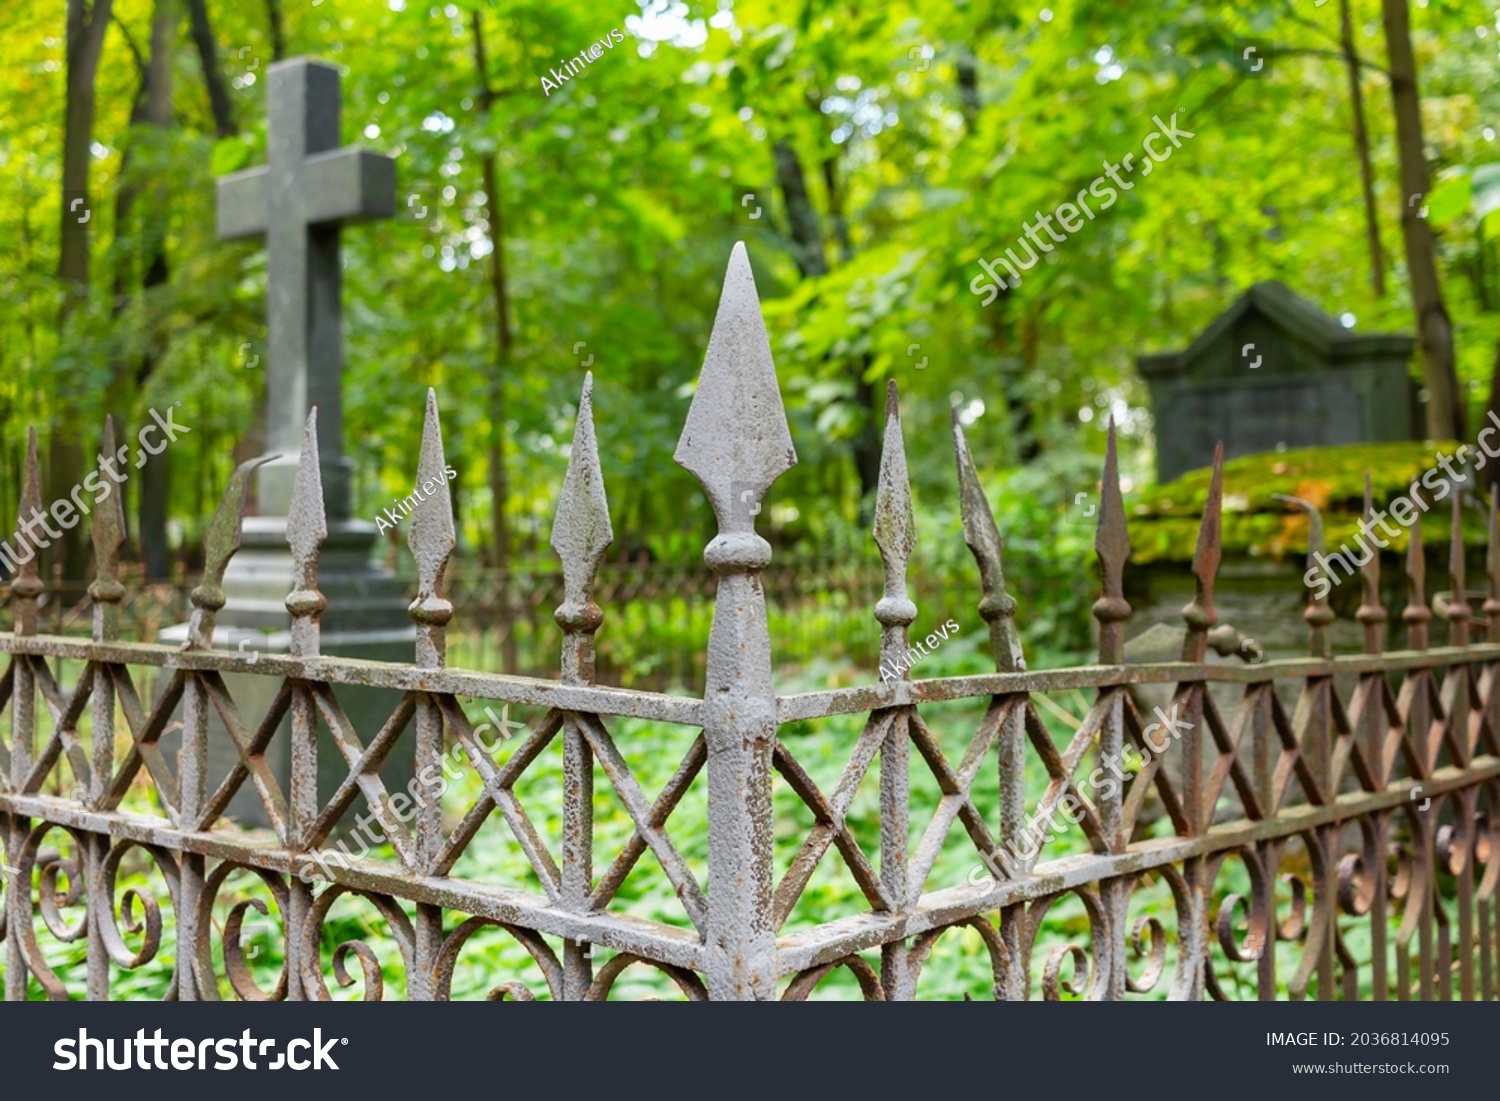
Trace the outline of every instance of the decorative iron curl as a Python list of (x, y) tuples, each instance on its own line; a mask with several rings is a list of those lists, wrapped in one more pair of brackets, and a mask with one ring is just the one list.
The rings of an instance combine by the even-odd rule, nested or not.
[(1446, 869), (1451, 875), (1458, 876), (1464, 874), (1471, 864), (1475, 840), (1475, 823), (1468, 820), (1467, 814), (1459, 814), (1457, 823), (1441, 825), (1436, 832), (1435, 839), (1436, 857), (1446, 865)]
[[(1075, 945), (1061, 945), (1052, 949), (1044, 964), (1042, 983), (1045, 1001), (1061, 1001), (1063, 992), (1076, 997), (1086, 997), (1092, 978), (1092, 970), (1088, 954), (1081, 948)], [(1073, 963), (1072, 976), (1066, 979), (1060, 977), (1063, 962), (1070, 959)]]
[(1475, 831), (1474, 860), (1480, 871), (1480, 880), (1474, 896), (1479, 900), (1493, 899), (1496, 894), (1497, 883), (1500, 879), (1500, 835), (1493, 817), (1488, 812), (1480, 812), (1476, 818)]
[(1281, 939), (1302, 941), (1301, 954), (1287, 984), (1288, 996), (1295, 1001), (1304, 998), (1326, 949), (1335, 954), (1339, 952), (1339, 937), (1335, 920), (1338, 904), (1336, 881), (1337, 871), (1326, 835), (1318, 831), (1298, 833), (1307, 854), (1313, 883), (1321, 885), (1330, 885), (1329, 889), (1314, 891), (1312, 898), (1312, 919), (1307, 918), (1308, 891), (1306, 882), (1295, 874), (1287, 873), (1280, 878), (1291, 886), (1293, 897), (1293, 913), (1278, 931)]
[[(129, 935), (144, 937), (139, 951), (131, 951), (118, 927), (114, 903), (117, 877), (122, 860), (132, 849), (138, 848), (150, 855), (166, 881), (170, 900), (175, 912), (179, 899), (180, 868), (172, 853), (164, 849), (130, 840), (125, 840), (111, 847), (102, 865), (102, 881), (90, 898), (110, 919), (99, 923), (106, 951), (113, 962), (125, 970), (134, 970), (156, 958), (161, 944), (162, 922), (160, 904), (154, 896), (135, 886), (124, 888), (118, 918)], [(178, 951), (169, 988), (176, 989), (176, 970), (181, 964), (182, 952)], [(134, 911), (137, 905), (141, 908), (139, 917)]]
[(804, 970), (795, 976), (780, 999), (789, 1002), (805, 1001), (826, 976), (839, 967), (844, 967), (851, 971), (858, 981), (865, 1001), (885, 1001), (885, 994), (878, 976), (872, 967), (863, 958), (852, 954), (836, 960)]
[(1368, 913), (1374, 901), (1376, 890), (1375, 878), (1364, 855), (1360, 853), (1346, 853), (1338, 860), (1338, 896), (1340, 908), (1348, 916), (1361, 917)]
[[(1241, 846), (1216, 854), (1209, 866), (1209, 884), (1213, 884), (1230, 858), (1237, 858), (1245, 868), (1250, 880), (1249, 897), (1233, 892), (1225, 894), (1219, 903), (1217, 913), (1212, 919), (1212, 928), (1226, 959), (1235, 964), (1255, 962), (1262, 958), (1267, 948), (1272, 929), (1273, 918), (1266, 901), (1270, 896), (1265, 866), (1259, 854), (1250, 848)], [(1205, 953), (1204, 986), (1211, 999), (1218, 1001), (1234, 1001), (1223, 987), (1212, 954)]]
[[(88, 921), (86, 912), (71, 927), (62, 915), (61, 907), (77, 905), (85, 896), (84, 879), (77, 860), (61, 857), (43, 864), (38, 881), (39, 908), (46, 926), (56, 939), (66, 944), (86, 937)], [(58, 896), (58, 880), (60, 875), (66, 877), (66, 886), (60, 899)], [(76, 843), (78, 837), (73, 835)]]
[(993, 981), (992, 996), (999, 1001), (1001, 991), (1005, 989), (1012, 962), (1008, 951), (998, 929), (982, 916), (977, 915), (924, 931), (914, 939), (907, 957), (907, 963), (911, 971), (911, 980), (913, 989), (919, 981), (923, 967), (938, 939), (951, 929), (967, 926), (978, 931), (990, 957)]
[[(1044, 1001), (1060, 1001), (1064, 993), (1087, 1000), (1099, 997), (1097, 969), (1092, 966), (1088, 953), (1076, 945), (1061, 945), (1052, 949), (1044, 963), (1042, 982)], [(1027, 950), (1029, 958), (1041, 929), (1046, 914), (1057, 901), (1069, 892), (1078, 896), (1083, 903), (1089, 920), (1091, 936), (1094, 944), (1104, 943), (1106, 926), (1098, 895), (1092, 886), (1081, 885), (1061, 894), (1047, 896), (1032, 903), (1028, 910)], [(1064, 980), (1061, 974), (1062, 964), (1070, 958), (1073, 964), (1072, 977)]]
[[(487, 926), (497, 927), (506, 931), (526, 949), (541, 970), (553, 1000), (562, 1000), (563, 974), (561, 966), (551, 948), (537, 931), (483, 917), (470, 917), (446, 937), (437, 958), (435, 978), (436, 1000), (450, 1001), (457, 959), (466, 942), (478, 931)], [(510, 981), (499, 984), (488, 992), (485, 1001), (502, 1001), (508, 996), (513, 1000), (536, 1001), (534, 993), (521, 982)]]
[(1287, 884), (1291, 891), (1290, 912), (1286, 920), (1276, 925), (1276, 934), (1278, 941), (1295, 942), (1304, 939), (1308, 933), (1307, 910), (1307, 900), (1308, 890), (1306, 882), (1302, 877), (1294, 873), (1283, 873), (1278, 877), (1281, 882)]
[[(395, 902), (386, 896), (336, 883), (326, 888), (315, 900), (300, 931), (302, 948), (301, 973), (304, 990), (313, 1000), (332, 1001), (332, 995), (325, 983), (321, 968), (321, 930), (332, 904), (345, 894), (360, 896), (370, 902), (386, 920), (397, 943), (408, 975), (413, 973), (414, 934), (410, 920)], [(332, 963), (335, 979), (341, 988), (347, 989), (356, 981), (347, 968), (348, 956), (354, 955), (361, 967), (363, 1001), (383, 1000), (384, 986), (379, 961), (372, 949), (362, 941), (343, 941), (334, 948)]]
[[(284, 938), (289, 912), (289, 891), (280, 876), (264, 869), (221, 861), (207, 878), (199, 902), (198, 928), (205, 941), (191, 954), (198, 988), (205, 1000), (218, 1000), (218, 983), (212, 969), (208, 940), (212, 930), (211, 915), (219, 892), (230, 875), (237, 871), (250, 871), (265, 884), (281, 913)], [(289, 964), (285, 958), (274, 990), (268, 993), (256, 983), (244, 958), (241, 942), (244, 916), (252, 908), (263, 916), (269, 916), (269, 908), (261, 898), (248, 897), (236, 901), (227, 915), (222, 936), (225, 971), (233, 990), (240, 1000), (258, 1002), (286, 1000), (289, 981)]]
[[(1167, 932), (1161, 921), (1152, 914), (1138, 916), (1131, 929), (1128, 943), (1135, 960), (1146, 959), (1145, 968), (1138, 977), (1132, 976), (1127, 963), (1124, 976), (1126, 991), (1138, 994), (1150, 993), (1156, 987), (1165, 971)], [(1183, 910), (1187, 897), (1182, 885), (1172, 882), (1176, 869), (1160, 869), (1172, 892), (1179, 923), (1189, 911)], [(1126, 893), (1126, 905), (1128, 909), (1129, 899), (1141, 886), (1150, 884), (1152, 875), (1141, 873), (1130, 877)]]
[(1130, 941), (1132, 949), (1137, 959), (1147, 958), (1147, 965), (1139, 978), (1126, 974), (1126, 988), (1133, 993), (1147, 993), (1154, 989), (1164, 971), (1166, 948), (1166, 935), (1164, 927), (1156, 917), (1151, 915), (1141, 915), (1133, 925)]
[(631, 965), (639, 963), (658, 969), (669, 976), (689, 1001), (708, 1001), (708, 993), (704, 984), (696, 973), (673, 965), (647, 959), (628, 953), (620, 953), (608, 960), (600, 970), (592, 982), (584, 1000), (605, 1002), (618, 976)]
[[(50, 932), (58, 939), (65, 942), (76, 941), (87, 933), (87, 913), (76, 926), (69, 927), (61, 916), (59, 905), (73, 905), (85, 895), (76, 861), (59, 857), (42, 864), (38, 878), (39, 909)], [(25, 966), (42, 987), (49, 1001), (68, 1001), (68, 993), (62, 981), (48, 965), (37, 941), (34, 921), (28, 920), (14, 931)], [(86, 841), (79, 832), (44, 820), (31, 830), (17, 855), (16, 872), (11, 889), (24, 888), (29, 903), (32, 878), (37, 869), (42, 839), (54, 829), (62, 829), (71, 837), (78, 852), (86, 852)], [(67, 888), (60, 902), (57, 893), (57, 879), (60, 873), (67, 876)]]

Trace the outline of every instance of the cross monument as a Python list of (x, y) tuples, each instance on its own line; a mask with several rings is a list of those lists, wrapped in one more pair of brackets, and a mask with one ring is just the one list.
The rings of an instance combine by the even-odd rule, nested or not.
[(330, 524), (350, 517), (350, 462), (344, 454), (341, 409), (342, 364), (340, 230), (343, 224), (395, 216), (395, 171), (393, 158), (359, 147), (340, 147), (341, 81), (337, 68), (305, 57), (274, 63), (267, 70), (268, 164), (219, 178), (217, 186), (217, 229), (220, 240), (265, 235), (268, 255), (267, 451), (283, 458), (260, 469), (259, 502), (262, 516), (287, 515), (303, 428), (311, 406), (318, 406), (318, 434), (324, 499)]
[[(218, 179), (217, 228), (220, 239), (265, 236), (267, 253), (267, 451), (282, 457), (259, 468), (259, 515), (245, 517), (241, 548), (223, 577), (227, 603), (219, 615), (215, 646), (231, 650), (252, 645), (257, 653), (288, 653), (292, 643), (286, 597), (297, 585), (297, 573), (288, 545), (288, 516), (303, 432), (311, 407), (318, 407), (317, 429), (327, 533), (319, 558), (318, 587), (330, 604), (320, 620), (323, 653), (373, 660), (410, 661), (415, 637), (400, 579), (371, 560), (378, 533), (374, 524), (351, 518), (351, 465), (343, 447), (340, 228), (345, 224), (395, 215), (395, 167), (392, 158), (359, 147), (340, 147), (341, 98), (339, 69), (309, 58), (274, 63), (267, 69), (268, 163)], [(352, 685), (340, 687), (339, 700), (357, 731), (377, 731), (400, 704), (400, 692)], [(274, 681), (264, 677), (226, 673), (225, 680), (244, 715), (260, 716), (275, 706)], [(320, 734), (318, 790), (327, 800), (348, 775), (340, 748)], [(210, 718), (209, 763), (216, 775), (227, 774), (239, 758), (233, 741), (217, 716)], [(291, 769), (289, 721), (283, 717), (277, 734), (266, 747), (266, 760), (286, 791)], [(229, 804), (228, 813), (248, 825), (269, 825), (260, 801), (246, 784)], [(381, 772), (400, 787), (411, 764), (387, 762)], [(160, 640), (173, 643), (187, 636), (185, 624), (163, 630)]]

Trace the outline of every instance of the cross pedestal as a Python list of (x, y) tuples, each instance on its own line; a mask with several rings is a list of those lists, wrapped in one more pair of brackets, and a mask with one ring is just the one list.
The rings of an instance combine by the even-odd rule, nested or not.
[[(216, 647), (285, 654), (290, 644), (290, 617), (283, 602), (293, 587), (293, 562), (286, 540), (286, 525), (303, 429), (310, 409), (316, 404), (321, 479), (329, 532), (320, 560), (319, 587), (330, 603), (322, 618), (322, 652), (345, 657), (411, 661), (415, 637), (399, 579), (372, 562), (376, 526), (351, 519), (351, 466), (343, 447), (340, 229), (347, 224), (395, 215), (394, 159), (359, 147), (340, 147), (341, 81), (336, 67), (302, 57), (272, 64), (267, 71), (268, 164), (218, 179), (217, 228), (220, 239), (264, 236), (268, 255), (266, 419), (268, 452), (282, 456), (257, 471), (259, 516), (246, 518), (241, 548), (223, 579), (227, 603), (218, 616)], [(399, 692), (341, 686), (336, 693), (366, 745), (399, 702)], [(273, 701), (277, 683), (270, 678), (241, 675), (224, 678), (252, 729)], [(319, 741), (319, 793), (325, 800), (349, 769), (325, 730)], [(215, 713), (210, 738), (210, 767), (216, 776), (233, 767), (238, 757)], [(269, 824), (259, 799), (247, 783), (232, 802), (227, 813), (248, 825)], [(267, 751), (267, 759), (285, 788), (290, 769), (288, 719)], [(412, 760), (397, 751), (387, 779), (404, 788)], [(162, 632), (163, 642), (186, 638), (185, 625)]]

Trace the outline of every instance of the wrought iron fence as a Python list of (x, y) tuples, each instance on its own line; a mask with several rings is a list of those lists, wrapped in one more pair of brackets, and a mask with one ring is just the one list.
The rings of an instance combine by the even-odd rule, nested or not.
[[(595, 661), (600, 678), (619, 685), (662, 691), (686, 689), (701, 693), (704, 664), (702, 645), (709, 632), (717, 579), (697, 562), (604, 562), (593, 589), (597, 603), (629, 614), (631, 630), (600, 639)], [(550, 615), (563, 598), (563, 577), (556, 565), (522, 565), (502, 573), (461, 561), (451, 570), (445, 595), (464, 612), (450, 633), (450, 642), (468, 667), (546, 678), (556, 669), (558, 631)], [(768, 628), (780, 668), (834, 657), (874, 668), (878, 643), (849, 612), (869, 604), (880, 591), (882, 575), (877, 563), (827, 555), (800, 555), (771, 563), (761, 577), (772, 610)], [(122, 576), (127, 592), (118, 609), (122, 633), (150, 643), (160, 630), (185, 621), (193, 610), (189, 595), (200, 579), (188, 576), (169, 583), (137, 583)], [(38, 598), (38, 628), (50, 634), (89, 634), (93, 603), (87, 582), (47, 581)], [(944, 601), (962, 600), (956, 585), (946, 578), (934, 578)], [(0, 602), (9, 601), (9, 582), (0, 585)], [(409, 577), (409, 596), (414, 594), (417, 580)]]
[[(917, 680), (905, 665), (937, 636), (915, 641), (906, 572), (915, 536), (895, 386), (890, 386), (874, 534), (884, 566), (884, 593), (874, 606), (885, 676), (877, 683), (790, 695), (775, 692), (762, 575), (771, 557), (750, 508), (796, 460), (743, 247), (732, 256), (713, 336), (676, 457), (700, 481), (719, 523), (703, 557), (718, 580), (700, 699), (595, 685), (595, 635), (608, 620), (592, 595), (611, 535), (587, 383), (552, 538), (563, 568), (561, 676), (548, 680), (448, 668), (444, 643), (458, 608), (443, 591), (455, 531), (442, 494), (412, 518), (417, 649), (409, 665), (320, 655), (317, 561), (325, 531), (313, 421), (308, 426), (287, 533), (298, 571), (288, 656), (212, 650), (224, 568), (238, 545), (249, 463), (238, 469), (213, 520), (183, 648), (118, 640), (119, 500), (95, 509), (91, 640), (38, 633), (36, 568), (24, 566), (12, 587), (15, 627), (0, 693), (12, 713), (0, 765), (6, 998), (107, 998), (154, 969), (169, 998), (330, 999), (329, 978), (374, 1000), (400, 985), (410, 999), (449, 999), (480, 934), (516, 946), (517, 970), (488, 991), (491, 998), (605, 999), (632, 964), (657, 969), (688, 999), (801, 999), (851, 978), (865, 999), (914, 999), (944, 936), (969, 938), (994, 998), (1495, 998), (1500, 564), (1493, 498), (1485, 642), (1469, 639), (1474, 610), (1460, 597), (1446, 604), (1450, 646), (1429, 647), (1420, 527), (1410, 540), (1406, 651), (1384, 653), (1378, 556), (1363, 566), (1365, 652), (1333, 656), (1326, 601), (1308, 603), (1309, 657), (1250, 665), (1209, 664), (1222, 489), (1218, 462), (1203, 518), (1179, 661), (1126, 664), (1123, 576), (1129, 549), (1111, 428), (1099, 520), (1098, 664), (1028, 671), (1001, 568), (1002, 543), (956, 418), (953, 426), (964, 537), (978, 565), (994, 674)], [(471, 698), (539, 712), (522, 736), (489, 746), (461, 702)], [(400, 690), (401, 702), (380, 729), (355, 730), (339, 694), (367, 684)], [(353, 857), (330, 840), (352, 806), (382, 824), (385, 854)], [(648, 728), (683, 734), (653, 796), (635, 743)], [(268, 677), (278, 690), (266, 715), (242, 715), (224, 677)], [(248, 834), (221, 820), (230, 796), (249, 783), (272, 828)], [(331, 733), (348, 775), (326, 802), (316, 787), (319, 723)], [(210, 710), (229, 731), (239, 762), (223, 777), (207, 773)], [(429, 394), (418, 482), (445, 466), (435, 397)], [(530, 882), (498, 882), (471, 869), (500, 847), (525, 860)], [(414, 755), (411, 794), (389, 790), (378, 770), (400, 745)], [(288, 714), (294, 766), (284, 788), (264, 753)], [(269, 971), (245, 947), (249, 924), (269, 926), (283, 962)], [(1151, 722), (1132, 701), (1132, 687), (1170, 685), (1172, 703)], [(1087, 851), (1040, 859), (1060, 813)], [(638, 877), (671, 887), (647, 914), (627, 902)], [(608, 854), (595, 830), (607, 805), (629, 822)], [(454, 745), (473, 798), (443, 802)], [(1087, 707), (1057, 736), (1058, 693), (1083, 694)], [(40, 508), (34, 440), (27, 463), (22, 510)], [(809, 891), (833, 870), (854, 881), (854, 896)], [(1462, 546), (1454, 534), (1453, 592), (1464, 593)], [(259, 883), (259, 894), (231, 901), (229, 881)], [(146, 672), (163, 678), (150, 702), (137, 687)], [(172, 761), (163, 737), (180, 724), (181, 753)], [(879, 788), (873, 818), (858, 808), (866, 788)], [(1310, 552), (1323, 549), (1314, 511)], [(70, 688), (58, 670), (82, 666)]]

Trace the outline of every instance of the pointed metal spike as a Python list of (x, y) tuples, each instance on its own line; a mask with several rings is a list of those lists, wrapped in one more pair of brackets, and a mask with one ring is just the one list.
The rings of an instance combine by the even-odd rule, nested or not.
[(579, 404), (572, 447), (556, 511), (550, 543), (562, 562), (565, 604), (581, 607), (588, 603), (594, 582), (606, 550), (614, 540), (597, 446), (592, 410), (592, 375), (590, 371), (586, 376)]
[(1487, 621), (1487, 641), (1493, 643), (1500, 642), (1500, 485), (1490, 485), (1488, 520), (1487, 556), (1488, 594), (1483, 606)]
[(959, 415), (959, 406), (955, 405), (950, 410), (958, 474), (960, 507), (965, 541), (979, 568), (983, 596), (978, 609), (990, 629), (992, 649), (998, 672), (1025, 671), (1026, 665), (1015, 621), (1016, 601), (1007, 593), (1002, 566), (1003, 542), (969, 450)]
[(1466, 598), (1466, 584), (1465, 551), (1462, 528), (1463, 515), (1461, 494), (1455, 490), (1451, 495), (1452, 502), (1449, 564), (1450, 594), (1446, 616), (1449, 623), (1449, 645), (1463, 646), (1468, 644), (1468, 623), (1473, 611)]
[[(18, 635), (34, 635), (37, 630), (37, 599), (43, 589), (38, 570), (40, 550), (37, 540), (26, 535), (28, 523), (34, 525), (41, 510), (41, 501), (35, 427), (28, 428), (28, 439), (21, 496), (18, 506), (18, 520), (15, 535), (15, 554), (11, 555), (17, 569), (11, 584), (11, 592), (16, 601), (13, 632)], [(18, 559), (23, 546), (29, 551), (29, 557), (23, 562)]]
[(593, 586), (604, 555), (613, 538), (592, 413), (593, 374), (588, 371), (582, 388), (571, 451), (554, 521), (550, 544), (562, 562), (565, 601), (554, 611), (554, 619), (564, 631), (561, 672), (564, 683), (577, 684), (594, 682), (594, 658), (593, 635), (603, 621), (603, 614), (592, 598)]
[(1361, 567), (1362, 593), (1361, 605), (1356, 612), (1356, 618), (1364, 625), (1364, 652), (1377, 655), (1384, 649), (1384, 625), (1388, 617), (1380, 595), (1380, 568), (1379, 545), (1375, 540), (1372, 528), (1374, 521), (1373, 497), (1370, 472), (1366, 470), (1364, 482), (1364, 505), (1361, 530), (1364, 540), (1376, 545), (1365, 545), (1364, 549), (1368, 551), (1368, 561)]
[(1223, 443), (1219, 440), (1215, 451), (1210, 486), (1201, 522), (1192, 568), (1195, 581), (1194, 599), (1182, 611), (1187, 625), (1182, 654), (1183, 661), (1200, 662), (1206, 658), (1208, 631), (1218, 623), (1218, 615), (1213, 602), (1215, 581), (1222, 554), (1222, 493)]
[(890, 597), (897, 586), (904, 596), (905, 571), (916, 541), (916, 534), (908, 471), (901, 428), (898, 393), (895, 379), (889, 379), (887, 390), (886, 416), (873, 526), (874, 540), (881, 553), (886, 573), (886, 595)]
[(1309, 647), (1310, 657), (1331, 657), (1331, 646), (1327, 628), (1335, 617), (1327, 601), (1327, 593), (1338, 579), (1331, 576), (1326, 566), (1324, 529), (1320, 511), (1310, 502), (1289, 495), (1273, 494), (1273, 498), (1286, 502), (1305, 512), (1309, 519), (1309, 533), (1308, 572), (1315, 573), (1319, 580), (1326, 580), (1328, 587), (1320, 597), (1313, 586), (1309, 588), (1309, 603), (1302, 616), (1309, 626)]
[(328, 531), (320, 470), (320, 458), (317, 437), (318, 410), (315, 405), (308, 414), (296, 472), (294, 479), (287, 526), (287, 542), (293, 554), (298, 588), (306, 588), (315, 584), (317, 561), (321, 545), (327, 537)]
[[(101, 463), (99, 485), (109, 487), (110, 491), (102, 501), (97, 500), (93, 511), (91, 534), (96, 560), (96, 577), (100, 582), (117, 581), (119, 552), (126, 538), (125, 523), (121, 494)], [(101, 454), (107, 458), (114, 455), (116, 450), (114, 421), (112, 415), (107, 415), (105, 425)]]
[(1095, 544), (1102, 582), (1102, 594), (1091, 610), (1100, 624), (1100, 664), (1119, 664), (1124, 661), (1123, 624), (1132, 611), (1123, 594), (1123, 569), (1130, 552), (1130, 548), (1119, 481), (1116, 426), (1112, 415), (1109, 419), (1105, 465), (1101, 490), (1101, 504)]
[[(907, 627), (916, 619), (917, 609), (907, 594), (906, 570), (915, 542), (915, 526), (909, 480), (900, 421), (899, 400), (895, 379), (889, 379), (887, 386), (886, 415), (873, 525), (873, 539), (880, 551), (885, 576), (882, 596), (873, 609), (875, 617), (882, 626), (880, 661), (882, 680), (889, 679), (888, 664), (894, 669), (903, 669), (900, 657), (907, 649)], [(909, 679), (909, 671), (902, 670), (902, 679)]]
[(250, 477), (259, 466), (277, 459), (281, 455), (268, 455), (245, 461), (236, 469), (204, 536), (205, 563), (200, 583), (189, 594), (195, 609), (189, 624), (188, 637), (182, 648), (186, 650), (205, 650), (211, 648), (215, 614), (227, 601), (221, 585), (227, 564), (241, 545), (242, 527)]
[[(102, 502), (96, 495), (91, 521), (91, 539), (95, 554), (95, 577), (88, 590), (94, 605), (93, 628), (96, 643), (117, 638), (118, 606), (125, 593), (125, 588), (119, 580), (119, 555), (126, 538), (126, 532), (121, 491), (101, 461), (99, 467), (98, 485), (109, 490)], [(112, 415), (107, 415), (100, 457), (108, 460), (116, 454), (115, 429)]]
[[(721, 297), (699, 380), (673, 460), (696, 476), (714, 508), (720, 531), (754, 531), (754, 514), (774, 480), (797, 462), (748, 256), (743, 242), (735, 244), (726, 272)], [(739, 503), (756, 503), (753, 510)]]
[(418, 577), (417, 596), (408, 609), (409, 615), (418, 626), (417, 661), (423, 666), (441, 666), (444, 656), (443, 629), (452, 617), (453, 605), (442, 596), (445, 571), (456, 545), (451, 499), (446, 485), (446, 466), (435, 390), (429, 388), (416, 484), (420, 487), (430, 480), (438, 488), (413, 511), (408, 536), (408, 545), (416, 562)]
[[(1408, 600), (1401, 617), (1408, 628), (1408, 649), (1426, 649), (1429, 643), (1428, 626), (1432, 613), (1427, 604), (1425, 593), (1425, 549), (1423, 541), (1421, 520), (1422, 512), (1417, 511), (1410, 526), (1405, 571), (1408, 583)], [(1414, 494), (1418, 483), (1414, 482), (1407, 493)]]
[(312, 657), (320, 653), (318, 619), (327, 606), (327, 600), (318, 589), (317, 573), (321, 547), (328, 533), (317, 438), (317, 406), (309, 410), (288, 510), (287, 541), (292, 552), (294, 567), (294, 587), (286, 598), (285, 605), (292, 616), (291, 655), (298, 657)]

